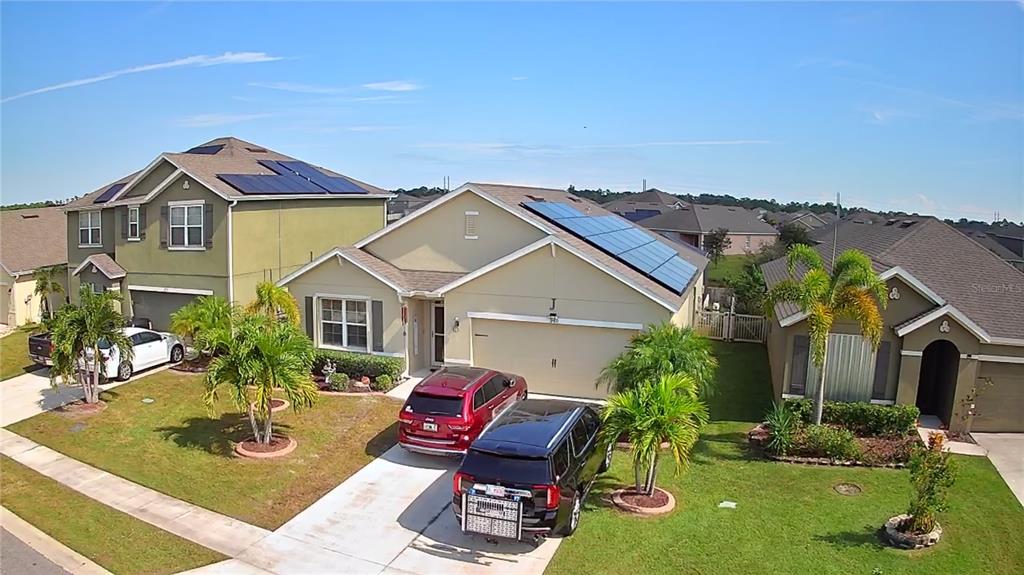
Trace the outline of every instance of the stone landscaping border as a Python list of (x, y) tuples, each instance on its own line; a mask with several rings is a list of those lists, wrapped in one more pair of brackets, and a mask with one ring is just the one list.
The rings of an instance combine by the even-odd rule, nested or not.
[(631, 488), (623, 488), (615, 490), (611, 493), (611, 499), (614, 505), (621, 510), (633, 514), (645, 516), (653, 516), (666, 514), (670, 512), (675, 508), (676, 502), (674, 496), (668, 491), (655, 487), (656, 491), (666, 494), (668, 498), (668, 502), (662, 506), (654, 508), (650, 508), (642, 507), (630, 504), (623, 500), (622, 495), (627, 492), (632, 492)]
[(827, 458), (817, 457), (782, 456), (775, 455), (763, 450), (763, 455), (770, 460), (787, 463), (810, 465), (853, 467), (901, 469), (905, 468), (908, 464), (902, 462), (888, 463), (871, 463), (858, 460), (834, 460)]
[(910, 550), (917, 549), (921, 549), (935, 545), (941, 537), (943, 532), (940, 524), (936, 523), (935, 527), (930, 533), (924, 534), (916, 534), (906, 533), (899, 531), (899, 527), (912, 517), (908, 514), (901, 514), (891, 518), (884, 524), (884, 532), (885, 538), (889, 544), (897, 548)]
[(237, 455), (245, 458), (260, 459), (266, 459), (282, 457), (288, 455), (296, 449), (297, 443), (295, 439), (291, 437), (285, 437), (290, 443), (283, 449), (271, 452), (260, 452), (250, 451), (244, 448), (242, 443), (235, 443), (234, 450)]

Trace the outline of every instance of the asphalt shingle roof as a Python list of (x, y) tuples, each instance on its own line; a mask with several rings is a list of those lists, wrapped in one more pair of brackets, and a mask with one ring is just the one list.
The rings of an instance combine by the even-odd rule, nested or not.
[(10, 210), (0, 210), (0, 263), (12, 274), (30, 272), (42, 267), (67, 263), (67, 217), (61, 207)]
[(724, 228), (735, 234), (766, 234), (777, 235), (778, 231), (772, 226), (761, 220), (755, 212), (738, 206), (693, 204), (692, 206), (701, 231), (705, 233)]
[(118, 279), (126, 276), (126, 270), (107, 254), (104, 253), (100, 254), (93, 254), (88, 257), (79, 265), (79, 269), (87, 269), (91, 265), (96, 267), (99, 272), (109, 279)]
[(401, 269), (375, 256), (364, 250), (350, 246), (337, 248), (343, 253), (406, 291), (417, 291), (432, 292), (456, 280), (465, 275), (465, 273), (433, 271), (409, 270)]

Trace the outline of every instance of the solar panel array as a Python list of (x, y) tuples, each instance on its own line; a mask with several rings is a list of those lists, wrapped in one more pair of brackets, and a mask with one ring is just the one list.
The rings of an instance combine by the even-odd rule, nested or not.
[(125, 187), (126, 183), (118, 183), (112, 185), (108, 188), (96, 198), (93, 202), (94, 204), (103, 203), (108, 201)]
[(219, 178), (244, 194), (366, 194), (368, 191), (344, 178), (327, 175), (311, 165), (297, 161), (259, 160), (261, 165), (273, 171), (275, 175), (233, 174), (218, 174)]
[(681, 294), (697, 271), (697, 267), (681, 258), (675, 250), (658, 240), (651, 234), (614, 215), (591, 216), (581, 212), (573, 206), (557, 202), (536, 201), (523, 203), (524, 207), (617, 259), (677, 294)]
[(212, 155), (216, 154), (226, 146), (224, 144), (215, 145), (199, 146), (189, 149), (185, 153), (191, 154)]

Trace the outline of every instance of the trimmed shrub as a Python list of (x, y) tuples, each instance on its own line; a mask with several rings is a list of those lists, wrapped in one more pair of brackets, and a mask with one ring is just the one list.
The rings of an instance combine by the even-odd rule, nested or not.
[(388, 374), (377, 376), (371, 384), (371, 389), (375, 391), (386, 392), (394, 387), (394, 381)]
[[(914, 432), (920, 411), (915, 405), (878, 405), (865, 402), (848, 402), (826, 401), (823, 407), (822, 423), (836, 425), (845, 428), (862, 437), (881, 437), (904, 436)], [(813, 416), (813, 401), (808, 399), (785, 400), (785, 406), (805, 423), (811, 423)]]
[(765, 423), (770, 430), (771, 434), (766, 446), (769, 451), (778, 455), (787, 455), (792, 449), (795, 443), (795, 435), (800, 426), (800, 421), (797, 416), (780, 403), (775, 403), (772, 409), (766, 414)]
[(348, 390), (349, 382), (349, 376), (344, 373), (335, 373), (330, 375), (329, 381), (327, 382), (327, 386), (330, 391), (343, 392)]
[(804, 431), (802, 439), (803, 448), (815, 456), (826, 457), (835, 460), (856, 460), (861, 456), (860, 448), (853, 433), (849, 430), (828, 425), (810, 425)]
[(320, 374), (326, 360), (332, 361), (337, 372), (348, 374), (351, 378), (359, 380), (367, 376), (372, 379), (385, 375), (389, 376), (393, 381), (400, 377), (404, 369), (404, 361), (400, 358), (385, 356), (328, 350), (317, 350), (312, 369), (313, 373)]

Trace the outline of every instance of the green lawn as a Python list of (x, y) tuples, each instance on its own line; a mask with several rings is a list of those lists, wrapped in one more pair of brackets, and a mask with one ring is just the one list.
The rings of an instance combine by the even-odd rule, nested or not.
[(737, 276), (741, 274), (744, 265), (749, 258), (747, 255), (740, 254), (738, 255), (726, 255), (721, 258), (718, 263), (709, 263), (705, 273), (705, 280), (708, 285), (725, 286), (725, 279), (732, 276)]
[(4, 456), (0, 456), (0, 483), (3, 493), (3, 505), (17, 515), (66, 545), (112, 572), (122, 575), (141, 574), (169, 574), (206, 565), (226, 558), (218, 553), (166, 532), (78, 493)]
[[(387, 397), (323, 397), (315, 408), (297, 414), (290, 411), (275, 414), (275, 429), (297, 439), (299, 448), (285, 459), (257, 461), (234, 458), (231, 443), (246, 437), (249, 423), (242, 420), (225, 397), (210, 414), (202, 403), (202, 376), (182, 374), (167, 370), (103, 393), (109, 407), (98, 415), (76, 421), (51, 411), (10, 426), (11, 430), (72, 457), (167, 494), (268, 529), (275, 529), (396, 442), (395, 425), (399, 402)], [(142, 398), (153, 398), (154, 403), (143, 403)]]
[[(715, 344), (720, 364), (718, 392), (710, 403), (714, 422), (705, 430), (689, 468), (677, 474), (673, 464), (666, 464), (659, 474), (659, 485), (675, 494), (678, 506), (672, 514), (659, 518), (636, 518), (614, 511), (603, 501), (609, 490), (632, 480), (627, 453), (617, 452), (611, 473), (599, 479), (577, 534), (563, 543), (546, 574), (741, 574), (754, 573), (805, 574), (1007, 574), (1024, 572), (1024, 511), (986, 458), (957, 457), (962, 471), (951, 495), (951, 510), (939, 516), (946, 533), (937, 548), (909, 553), (882, 545), (876, 531), (888, 517), (905, 510), (910, 494), (908, 472), (899, 470), (802, 466), (751, 459), (745, 447), (745, 433), (770, 404), (769, 378), (763, 347), (746, 344)], [(862, 487), (864, 493), (851, 497), (839, 495), (831, 487), (840, 482), (852, 482)], [(737, 509), (718, 509), (722, 500), (736, 501)]]
[(28, 356), (28, 337), (36, 326), (22, 326), (0, 339), (0, 381), (8, 379), (39, 368)]

